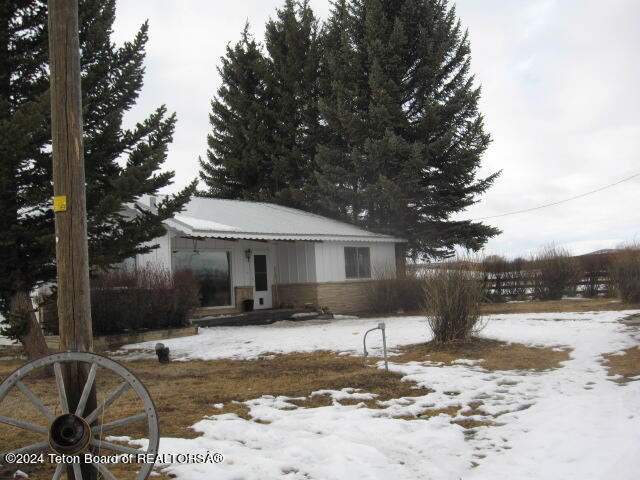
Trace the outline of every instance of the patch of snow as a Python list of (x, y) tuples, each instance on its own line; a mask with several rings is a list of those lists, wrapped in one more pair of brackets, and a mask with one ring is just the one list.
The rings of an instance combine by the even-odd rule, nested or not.
[[(269, 325), (257, 326), (200, 328), (198, 335), (165, 340), (162, 342), (170, 349), (173, 360), (208, 360), (225, 358), (254, 359), (265, 353), (309, 352), (319, 350), (325, 350), (355, 354), (362, 354), (362, 337), (365, 331), (378, 325), (381, 319), (360, 319), (356, 318), (337, 321), (316, 319), (303, 322), (283, 321)], [(385, 318), (388, 348), (421, 342), (431, 339), (425, 317), (393, 317)], [(372, 355), (382, 355), (382, 341), (379, 335), (369, 338), (367, 348)], [(122, 350), (153, 350), (156, 341), (123, 346)]]
[(223, 224), (213, 221), (196, 218), (182, 215), (175, 215), (174, 219), (185, 224), (189, 225), (192, 229), (196, 230), (213, 231), (240, 231), (240, 229), (236, 227)]
[[(378, 401), (379, 409), (369, 409), (362, 405), (339, 405), (339, 399), (369, 394), (352, 389), (316, 391), (332, 395), (334, 405), (316, 408), (300, 408), (287, 397), (265, 396), (245, 402), (254, 420), (245, 420), (234, 414), (210, 415), (192, 427), (203, 435), (195, 439), (161, 438), (160, 453), (220, 452), (226, 459), (220, 464), (177, 464), (165, 466), (165, 471), (181, 480), (209, 478), (254, 480), (263, 479), (375, 479), (492, 480), (498, 478), (564, 479), (599, 480), (603, 478), (635, 480), (640, 470), (640, 382), (613, 384), (601, 356), (640, 344), (640, 339), (618, 320), (638, 311), (621, 312), (585, 312), (577, 322), (575, 312), (534, 314), (506, 314), (489, 316), (482, 336), (532, 346), (572, 349), (560, 368), (548, 371), (488, 371), (462, 357), (449, 366), (430, 362), (394, 363), (391, 355), (389, 368), (430, 391), (427, 395)], [(394, 317), (381, 319), (347, 319), (336, 322), (280, 322), (271, 326), (203, 328), (200, 335), (165, 341), (179, 359), (256, 358), (265, 353), (323, 350), (361, 354), (363, 332), (384, 320), (389, 348), (430, 340), (424, 317)], [(442, 413), (427, 420), (403, 420), (427, 412), (462, 406), (453, 420), (469, 419), (501, 425), (476, 427), (474, 436), (465, 436), (465, 430)], [(482, 402), (479, 413), (467, 417), (470, 402)], [(374, 355), (381, 354), (380, 347), (372, 340), (369, 347)], [(153, 342), (126, 348), (152, 348)], [(145, 447), (144, 439), (130, 442)]]
[(475, 365), (484, 361), (483, 359), (457, 359), (452, 362), (453, 364), (457, 364), (470, 365), (470, 366)]
[[(0, 346), (7, 345), (13, 345), (17, 344), (17, 342), (4, 336), (0, 335)], [(0, 315), (0, 328), (5, 326), (5, 322), (4, 318)]]
[(359, 393), (360, 389), (348, 388), (344, 388), (340, 390), (319, 390), (311, 393), (310, 397), (316, 396), (329, 395), (332, 399), (335, 405), (336, 403), (342, 400), (371, 400), (376, 398), (378, 396), (376, 394), (366, 393)]
[(0, 336), (0, 346), (7, 346), (16, 345), (17, 343), (17, 342), (13, 340), (3, 336)]
[(291, 318), (302, 318), (319, 315), (315, 312), (300, 312), (292, 315), (291, 314)]

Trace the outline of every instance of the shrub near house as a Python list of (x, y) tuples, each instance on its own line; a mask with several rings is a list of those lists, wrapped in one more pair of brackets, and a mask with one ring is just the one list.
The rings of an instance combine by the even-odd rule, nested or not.
[[(130, 331), (179, 327), (187, 324), (187, 316), (189, 312), (200, 305), (199, 296), (199, 286), (193, 274), (187, 271), (177, 271), (173, 275), (164, 269), (149, 266), (136, 270), (115, 270), (98, 274), (91, 282), (91, 312), (94, 335), (118, 334)], [(48, 310), (44, 317), (43, 328), (50, 334), (58, 334), (57, 318), (54, 308)]]

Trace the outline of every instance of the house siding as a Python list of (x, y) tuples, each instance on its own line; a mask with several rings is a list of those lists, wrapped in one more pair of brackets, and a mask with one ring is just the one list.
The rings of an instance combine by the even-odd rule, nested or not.
[(339, 242), (328, 242), (324, 243), (316, 243), (315, 248), (317, 279), (318, 283), (333, 282), (346, 282), (344, 247), (370, 247), (370, 257), (372, 278), (376, 278), (384, 273), (391, 276), (395, 276), (396, 269), (395, 262), (395, 244), (391, 243)]
[(168, 232), (164, 235), (144, 244), (144, 246), (149, 246), (158, 245), (157, 248), (146, 254), (138, 255), (136, 258), (136, 267), (139, 268), (151, 267), (152, 268), (171, 269), (171, 243), (170, 232)]
[(282, 285), (308, 283), (312, 283), (316, 282), (316, 275), (315, 244), (312, 242), (277, 242), (275, 249), (276, 253), (275, 264), (276, 266), (274, 283)]
[[(363, 312), (369, 310), (369, 293), (371, 281), (384, 272), (388, 275), (396, 275), (396, 246), (392, 243), (344, 242), (314, 242), (296, 241), (262, 242), (246, 240), (235, 241), (209, 238), (195, 242), (195, 248), (201, 251), (229, 251), (231, 255), (232, 298), (228, 310), (240, 310), (242, 300), (254, 297), (253, 261), (247, 261), (245, 250), (250, 249), (255, 253), (268, 253), (272, 289), (273, 307), (291, 306), (299, 307), (309, 304), (326, 308), (335, 313)], [(182, 233), (171, 230), (168, 234), (153, 241), (152, 244), (159, 244), (159, 248), (146, 255), (139, 255), (136, 260), (138, 267), (153, 264), (170, 269), (173, 250), (194, 250), (194, 240), (182, 237)], [(344, 247), (368, 247), (370, 252), (372, 279), (346, 279)], [(209, 312), (216, 309), (205, 309)]]

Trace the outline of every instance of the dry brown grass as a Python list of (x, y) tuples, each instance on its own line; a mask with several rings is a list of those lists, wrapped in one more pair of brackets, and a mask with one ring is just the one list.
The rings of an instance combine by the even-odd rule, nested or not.
[[(397, 398), (423, 396), (432, 391), (402, 380), (402, 375), (374, 368), (363, 369), (363, 358), (319, 351), (317, 352), (270, 356), (266, 359), (245, 361), (228, 360), (177, 362), (161, 365), (154, 361), (134, 361), (126, 364), (147, 386), (159, 412), (161, 434), (165, 437), (193, 438), (200, 435), (189, 427), (207, 415), (233, 413), (248, 420), (263, 422), (258, 418), (251, 418), (249, 408), (242, 402), (266, 395), (304, 398), (290, 403), (307, 409), (333, 404), (329, 395), (310, 395), (314, 391), (326, 389), (339, 390), (349, 387), (377, 395), (375, 399), (362, 401), (368, 408), (381, 408), (377, 401)], [(430, 344), (411, 345), (400, 349), (400, 355), (392, 357), (393, 362), (425, 361), (440, 362), (449, 365), (458, 358), (483, 359), (481, 367), (490, 370), (518, 369), (541, 370), (558, 367), (559, 362), (569, 358), (567, 351), (558, 352), (551, 349), (535, 348), (489, 340), (475, 340), (471, 342), (447, 346)], [(43, 418), (19, 392), (13, 392), (0, 404), (0, 414), (40, 424), (44, 423)], [(107, 422), (142, 412), (141, 404), (133, 392), (126, 392), (106, 413), (103, 421)], [(1, 452), (41, 440), (40, 436), (0, 424)], [(53, 410), (56, 405), (53, 379), (28, 379), (28, 386)], [(429, 407), (417, 417), (406, 417), (412, 420), (426, 420), (441, 413), (455, 418), (464, 405), (457, 405), (445, 408)], [(97, 385), (99, 402), (121, 382), (117, 377), (107, 374), (98, 376)], [(113, 431), (109, 435), (126, 435), (136, 438), (147, 436), (144, 424), (135, 424)], [(470, 429), (480, 426), (497, 424), (489, 420), (458, 419), (452, 421)], [(50, 478), (52, 470), (22, 466), (22, 470), (31, 474), (31, 478)], [(0, 380), (12, 372), (22, 361), (0, 361)], [(113, 466), (112, 471), (118, 478), (131, 476), (131, 466)], [(474, 402), (463, 415), (486, 415), (481, 409), (481, 402)], [(338, 402), (344, 406), (362, 402), (354, 398)], [(444, 392), (454, 398), (459, 392)], [(215, 408), (213, 404), (224, 404), (222, 409)]]
[(549, 348), (530, 347), (520, 344), (510, 344), (496, 340), (476, 338), (469, 342), (446, 344), (439, 344), (431, 342), (404, 346), (397, 349), (400, 355), (391, 358), (395, 362), (425, 361), (440, 362), (446, 365), (452, 365), (455, 360), (463, 358), (474, 360), (484, 360), (478, 366), (488, 370), (529, 370), (542, 371), (560, 367), (560, 362), (568, 360), (570, 349), (564, 349), (560, 351)]
[[(481, 315), (520, 313), (543, 313), (566, 312), (607, 311), (615, 311), (635, 309), (640, 309), (640, 304), (634, 304), (624, 303), (618, 299), (600, 297), (592, 299), (564, 300), (536, 301), (526, 301), (514, 303), (480, 303), (480, 311)], [(396, 317), (399, 315), (416, 316), (425, 315), (423, 311), (404, 311), (385, 314), (360, 313), (361, 317), (381, 318), (390, 317)]]
[(633, 315), (629, 315), (622, 319), (622, 323), (630, 327), (640, 327), (640, 314), (631, 314)]
[[(401, 381), (402, 375), (373, 368), (364, 370), (362, 358), (323, 352), (283, 355), (266, 360), (241, 361), (229, 360), (178, 362), (160, 365), (155, 361), (142, 361), (130, 362), (126, 365), (146, 384), (159, 412), (161, 435), (167, 437), (194, 438), (200, 435), (189, 427), (207, 415), (234, 413), (243, 418), (250, 419), (249, 410), (242, 402), (265, 395), (296, 397), (309, 397), (299, 405), (313, 407), (329, 404), (327, 396), (309, 396), (312, 392), (323, 389), (338, 390), (349, 387), (376, 394), (379, 400), (428, 394), (429, 390), (417, 387), (414, 383)], [(0, 414), (36, 423), (43, 423), (42, 416), (17, 392), (13, 392), (0, 405)], [(40, 441), (41, 436), (0, 424), (1, 452)], [(140, 413), (142, 408), (134, 392), (127, 392), (105, 413), (104, 422)], [(56, 404), (53, 381), (49, 379), (30, 379), (27, 385), (53, 410)], [(110, 375), (98, 376), (97, 385), (99, 400), (118, 386), (120, 380)], [(127, 435), (135, 438), (146, 437), (146, 431), (143, 424), (134, 424), (112, 431), (109, 435)], [(4, 378), (23, 362), (3, 360), (0, 364), (0, 377)], [(212, 406), (220, 402), (225, 406), (219, 410)], [(31, 470), (32, 478), (38, 478), (39, 472)], [(349, 405), (353, 401), (343, 401)], [(23, 470), (30, 471), (26, 465)], [(370, 406), (376, 401), (369, 401)]]
[(632, 381), (632, 377), (640, 376), (640, 347), (636, 346), (625, 350), (623, 355), (615, 354), (607, 354), (603, 355), (605, 365), (607, 366), (609, 375), (620, 375), (624, 377), (613, 381), (624, 384)]
[(485, 315), (490, 314), (529, 313), (579, 312), (590, 311), (615, 311), (633, 309), (640, 309), (640, 304), (632, 304), (624, 303), (619, 300), (608, 298), (601, 297), (593, 299), (538, 301), (531, 301), (515, 303), (485, 303), (481, 305), (481, 313)]

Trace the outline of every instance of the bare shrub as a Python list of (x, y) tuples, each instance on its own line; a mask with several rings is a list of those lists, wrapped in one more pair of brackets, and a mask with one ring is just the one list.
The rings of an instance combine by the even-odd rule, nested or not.
[(483, 273), (484, 295), (484, 300), (490, 302), (497, 303), (501, 303), (507, 300), (505, 291), (508, 285), (509, 271), (509, 263), (504, 257), (497, 255), (490, 255), (483, 259), (479, 267)]
[(579, 257), (579, 259), (583, 273), (581, 295), (586, 298), (592, 298), (596, 297), (601, 293), (606, 293), (607, 288), (607, 271), (610, 260), (608, 255), (602, 254), (590, 254)]
[(480, 302), (483, 297), (483, 288), (482, 273), (477, 271), (470, 262), (458, 262), (446, 264), (441, 268), (434, 269), (426, 273), (424, 281), (425, 307), (428, 323), (433, 333), (434, 341), (438, 343), (447, 343), (467, 340), (479, 331), (484, 326), (480, 320)]
[[(168, 270), (150, 266), (135, 270), (112, 270), (100, 272), (91, 279), (91, 309), (93, 332), (96, 335), (118, 334), (130, 331), (186, 326), (188, 313), (199, 305), (198, 293), (199, 289), (197, 281), (190, 271), (178, 272), (172, 275)], [(58, 320), (55, 308), (48, 310), (43, 327), (49, 333), (58, 334)]]
[(533, 297), (540, 300), (560, 300), (564, 294), (575, 294), (576, 287), (582, 275), (582, 272), (579, 261), (575, 258), (565, 249), (551, 245), (544, 248), (532, 257), (533, 277)]
[(419, 274), (414, 271), (408, 271), (403, 275), (396, 276), (394, 269), (385, 269), (373, 273), (375, 280), (369, 284), (367, 294), (369, 307), (373, 313), (389, 313), (401, 311), (416, 311), (421, 310), (423, 301), (423, 282)]
[(630, 303), (640, 303), (640, 243), (633, 243), (625, 247), (614, 255), (612, 257), (609, 269), (611, 279), (616, 289), (621, 300)]
[(197, 281), (191, 272), (185, 271), (177, 272), (172, 275), (168, 270), (152, 266), (148, 266), (132, 271), (125, 270), (104, 272), (93, 279), (91, 296), (94, 333), (99, 334), (117, 333), (130, 330), (153, 329), (182, 326), (186, 324), (187, 314), (199, 305), (198, 294), (199, 289)]

